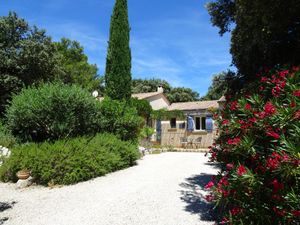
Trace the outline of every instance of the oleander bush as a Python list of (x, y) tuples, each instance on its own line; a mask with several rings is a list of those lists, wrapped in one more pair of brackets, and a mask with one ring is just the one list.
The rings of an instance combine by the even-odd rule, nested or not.
[(17, 181), (16, 173), (22, 169), (26, 169), (30, 171), (36, 183), (44, 185), (63, 184), (72, 184), (91, 179), (118, 170), (132, 166), (140, 156), (136, 145), (130, 142), (122, 141), (112, 134), (105, 134), (98, 134), (93, 137), (82, 137), (66, 140), (59, 140), (54, 142), (34, 143), (25, 144), (21, 146), (13, 147), (11, 155), (0, 168), (0, 177), (2, 181)]
[(272, 224), (300, 224), (300, 72), (299, 67), (289, 67), (287, 68), (274, 68), (259, 75), (259, 81), (251, 84), (248, 88), (237, 94), (230, 94), (226, 97), (227, 101), (225, 107), (218, 120), (220, 135), (216, 142), (211, 148), (210, 152), (211, 160), (220, 163), (221, 169), (219, 175), (215, 176), (206, 186), (212, 192), (205, 198), (215, 204), (220, 224), (245, 224), (249, 225)]
[(88, 91), (74, 85), (70, 86), (58, 83), (56, 84), (47, 83), (40, 86), (23, 89), (19, 95), (15, 95), (11, 101), (11, 105), (8, 109), (6, 114), (8, 127), (12, 132), (13, 134), (24, 142), (29, 141), (41, 142), (47, 140), (54, 140), (79, 136), (82, 135), (95, 134), (99, 129), (98, 120), (98, 116), (100, 108), (100, 102), (95, 100)]

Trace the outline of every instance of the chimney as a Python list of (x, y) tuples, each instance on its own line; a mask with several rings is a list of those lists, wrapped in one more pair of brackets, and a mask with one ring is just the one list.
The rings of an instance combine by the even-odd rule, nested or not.
[(163, 85), (159, 85), (157, 89), (158, 94), (159, 93), (163, 93), (164, 91), (163, 87), (161, 86)]

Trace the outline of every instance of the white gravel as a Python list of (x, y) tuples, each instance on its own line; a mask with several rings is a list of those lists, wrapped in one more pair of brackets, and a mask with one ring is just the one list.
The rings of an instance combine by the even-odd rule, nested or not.
[(157, 155), (147, 155), (144, 159), (140, 160), (137, 166), (86, 182), (75, 185), (52, 189), (43, 187), (33, 187), (17, 191), (14, 184), (6, 184), (0, 183), (0, 202), (16, 202), (13, 207), (0, 213), (0, 218), (8, 217), (3, 225), (127, 225), (202, 225), (215, 223), (207, 220), (207, 205), (203, 197), (204, 192), (203, 187), (208, 181), (211, 175), (216, 173), (216, 169), (206, 163), (207, 159), (203, 153), (165, 153)]

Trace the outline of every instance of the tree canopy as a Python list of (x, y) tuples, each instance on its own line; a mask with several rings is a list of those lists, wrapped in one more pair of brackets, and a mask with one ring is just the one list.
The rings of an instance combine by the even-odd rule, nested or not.
[(201, 100), (217, 100), (221, 98), (226, 92), (230, 83), (232, 79), (235, 75), (232, 71), (228, 71), (226, 72), (224, 71), (220, 73), (213, 75), (212, 82), (211, 86), (210, 86), (206, 95), (201, 98)]
[(16, 13), (10, 12), (8, 16), (4, 16), (0, 17), (0, 88), (1, 92), (0, 99), (0, 114), (2, 114), (6, 104), (10, 98), (12, 92), (17, 92), (24, 86), (43, 81), (53, 80), (55, 76), (59, 71), (57, 67), (57, 59), (55, 53), (55, 48), (50, 37), (46, 35), (45, 30), (41, 30), (34, 26), (32, 27), (23, 19), (19, 18)]
[(239, 75), (246, 81), (250, 81), (255, 79), (257, 73), (263, 69), (272, 67), (279, 64), (298, 64), (300, 60), (300, 0), (275, 0), (271, 1), (267, 0), (216, 0), (211, 2), (207, 6), (208, 10), (211, 16), (212, 25), (219, 27), (221, 35), (227, 32), (231, 32), (232, 36), (231, 41), (231, 52), (233, 59), (233, 63), (238, 69)]
[(88, 58), (84, 53), (84, 49), (79, 42), (75, 41), (71, 41), (70, 39), (62, 38), (60, 42), (56, 42), (55, 44), (59, 60), (59, 64), (62, 71), (59, 76), (58, 79), (62, 80), (65, 83), (72, 84), (76, 84), (90, 91), (97, 90), (103, 93), (103, 87), (102, 82), (103, 84), (104, 79), (97, 74), (97, 66), (93, 64), (89, 64)]
[(156, 92), (158, 87), (158, 86), (162, 86), (166, 95), (170, 102), (179, 102), (198, 101), (199, 99), (199, 93), (196, 92), (189, 88), (181, 87), (172, 87), (167, 81), (160, 79), (156, 79), (152, 78), (154, 79), (133, 79), (132, 84), (132, 89), (133, 93), (139, 93)]
[(130, 38), (130, 30), (128, 18), (128, 9), (127, 0), (116, 0), (113, 12), (111, 19), (110, 30), (110, 36), (107, 56), (106, 63), (105, 82), (106, 86), (106, 95), (112, 99), (118, 100), (125, 99), (131, 99), (131, 52), (129, 44)]

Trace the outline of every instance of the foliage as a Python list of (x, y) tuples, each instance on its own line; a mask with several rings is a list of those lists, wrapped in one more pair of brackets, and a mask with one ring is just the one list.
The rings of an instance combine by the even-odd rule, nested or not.
[(199, 99), (199, 93), (196, 92), (189, 88), (179, 87), (175, 87), (177, 88), (172, 88), (170, 92), (167, 95), (169, 101), (172, 102), (185, 102), (198, 101)]
[(105, 98), (101, 103), (99, 113), (99, 123), (101, 131), (106, 132), (112, 133), (116, 135), (123, 140), (137, 140), (143, 123), (143, 119), (139, 116), (137, 110), (125, 101), (112, 100)]
[(138, 115), (146, 119), (150, 117), (153, 110), (152, 111), (152, 107), (149, 102), (150, 101), (148, 101), (144, 99), (131, 98), (129, 102), (129, 105), (137, 110)]
[(300, 104), (300, 71), (298, 66), (290, 68), (276, 68), (260, 75), (260, 81), (254, 83), (234, 96), (232, 92), (226, 97), (227, 101), (225, 108), (218, 122), (220, 131), (219, 138), (211, 149), (211, 160), (220, 163), (222, 168), (218, 176), (213, 179), (206, 187), (212, 189), (212, 193), (207, 196), (207, 200), (213, 201), (219, 211), (218, 214), (223, 216), (223, 224), (299, 224), (300, 218)]
[(7, 123), (9, 128), (15, 136), (19, 137), (23, 141), (35, 141), (54, 140), (62, 138), (73, 137), (80, 135), (94, 134), (98, 129), (98, 116), (100, 108), (100, 103), (93, 98), (88, 92), (75, 85), (69, 86), (61, 84), (44, 84), (40, 86), (23, 89), (19, 95), (13, 97), (11, 104), (7, 111)]
[(155, 129), (147, 126), (144, 126), (141, 131), (140, 133), (140, 137), (144, 139), (148, 139), (149, 138), (155, 133)]
[(200, 99), (203, 100), (217, 100), (221, 98), (225, 93), (228, 88), (230, 82), (232, 77), (234, 77), (234, 73), (230, 71), (226, 72), (222, 72), (213, 76), (212, 83), (208, 90), (207, 94)]
[(153, 111), (152, 116), (153, 119), (157, 119), (161, 120), (164, 119), (168, 120), (172, 118), (179, 118), (183, 119), (185, 118), (185, 114), (182, 111), (178, 110), (169, 110), (171, 111), (164, 109), (159, 109), (161, 110), (157, 110)]
[(106, 95), (112, 99), (117, 100), (127, 99), (127, 100), (131, 98), (131, 51), (129, 46), (130, 36), (130, 30), (128, 18), (128, 11), (127, 0), (116, 0), (116, 1), (111, 19), (110, 32), (110, 37), (107, 56), (106, 65), (105, 79), (106, 89)]
[(133, 93), (141, 93), (156, 92), (158, 87), (158, 86), (162, 86), (166, 95), (168, 99), (171, 103), (176, 102), (199, 101), (199, 93), (196, 92), (189, 88), (179, 87), (173, 88), (167, 81), (159, 79), (134, 79), (132, 82), (132, 89)]
[(255, 0), (251, 1), (243, 0), (213, 0), (207, 7), (210, 14), (213, 25), (219, 27), (221, 34), (232, 31), (231, 46), (231, 53), (233, 57), (233, 63), (238, 69), (239, 74), (247, 81), (255, 80), (255, 74), (263, 68), (271, 68), (276, 65), (291, 64), (299, 63), (300, 59), (300, 47), (299, 43), (300, 35), (300, 1), (296, 0), (281, 0), (269, 1)]
[(132, 91), (134, 94), (137, 93), (143, 93), (156, 92), (158, 87), (161, 86), (163, 87), (164, 91), (164, 93), (168, 94), (171, 90), (171, 86), (167, 81), (159, 79), (155, 79), (153, 78), (151, 79), (133, 79), (132, 84)]
[[(8, 16), (0, 17), (0, 88), (1, 92), (0, 99), (0, 114), (3, 114), (5, 106), (10, 99), (12, 92), (18, 92), (25, 85), (30, 85), (37, 82), (53, 79), (55, 74), (58, 73), (57, 62), (55, 55), (55, 50), (50, 37), (46, 35), (44, 30), (41, 30), (36, 27), (30, 27), (26, 21), (18, 17), (16, 13), (10, 12)], [(2, 94), (3, 91), (6, 94)]]
[(104, 89), (102, 84), (104, 80), (103, 77), (99, 77), (97, 73), (97, 66), (88, 63), (88, 57), (84, 54), (84, 50), (80, 43), (76, 41), (71, 41), (70, 39), (62, 38), (60, 42), (56, 42), (55, 44), (59, 60), (60, 67), (62, 71), (58, 78), (67, 84), (76, 84), (90, 91), (99, 90), (103, 95)]
[(14, 137), (4, 124), (0, 121), (0, 146), (10, 148), (14, 146), (17, 142), (16, 138)]
[(4, 165), (0, 167), (0, 178), (4, 181), (17, 181), (16, 174), (18, 171), (25, 168), (29, 170), (37, 183), (42, 185), (65, 184), (72, 184), (91, 179), (118, 170), (134, 165), (139, 156), (137, 146), (128, 142), (120, 141), (116, 136), (109, 134), (99, 134), (94, 137), (83, 137), (67, 140), (60, 140), (53, 143), (49, 142), (39, 143), (41, 144), (32, 143), (16, 147), (12, 149), (12, 155), (5, 161)]

